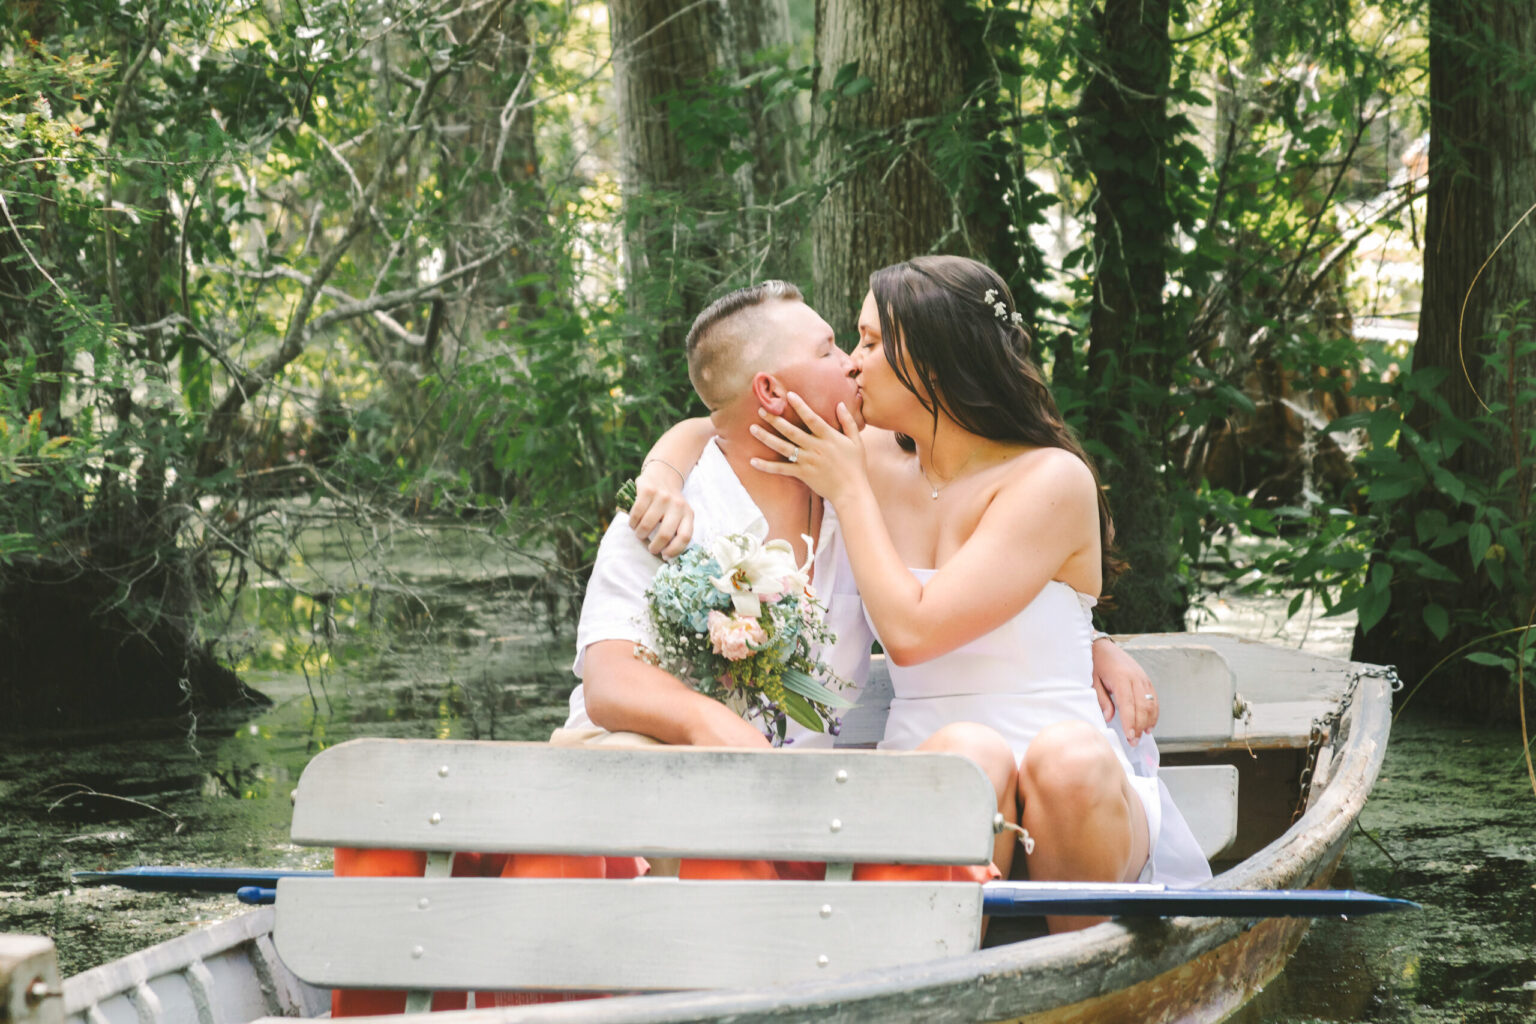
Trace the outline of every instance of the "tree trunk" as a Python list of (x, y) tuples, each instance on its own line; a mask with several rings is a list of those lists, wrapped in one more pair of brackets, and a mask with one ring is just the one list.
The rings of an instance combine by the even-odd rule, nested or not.
[(608, 0), (625, 208), (624, 257), (625, 287), (630, 313), (642, 327), (668, 385), (663, 397), (680, 410), (694, 405), (684, 366), (683, 342), (692, 317), (706, 304), (711, 288), (711, 271), (721, 260), (719, 226), (684, 218), (679, 199), (707, 194), (712, 177), (700, 159), (691, 159), (665, 101), (703, 84), (720, 68), (728, 30), (724, 3), (714, 0)]
[[(1471, 642), (1473, 650), (1498, 649), (1484, 639), (1501, 626), (1526, 626), (1534, 611), (1529, 587), (1532, 435), (1530, 399), (1519, 394), (1536, 376), (1536, 354), (1529, 308), (1509, 321), (1501, 318), (1536, 295), (1536, 232), (1528, 221), (1504, 239), (1536, 202), (1536, 98), (1523, 70), (1536, 47), (1536, 1), (1517, 0), (1430, 0), (1430, 84), (1431, 130), (1422, 309), (1412, 365), (1415, 375), (1439, 368), (1446, 375), (1434, 392), (1456, 420), (1470, 421), (1481, 415), (1483, 401), (1496, 408), (1481, 442), (1462, 443), (1439, 462), (1480, 499), (1453, 500), (1441, 490), (1425, 488), (1403, 501), (1377, 551), (1389, 553), (1395, 544), (1422, 547), (1416, 524), (1439, 513), (1452, 525), (1478, 520), (1480, 508), (1495, 506), (1527, 534), (1493, 534), (1496, 550), (1474, 561), (1471, 542), (1461, 540), (1429, 552), (1451, 570), (1458, 582), (1439, 582), (1401, 571), (1392, 579), (1388, 612), (1374, 628), (1356, 634), (1354, 656), (1361, 661), (1395, 664), (1410, 687), (1451, 652)], [(1514, 694), (1508, 670), (1456, 660), (1414, 699), (1485, 719), (1513, 710)], [(1449, 422), (1425, 400), (1409, 409), (1404, 421), (1411, 430), (1434, 438)], [(1451, 632), (1437, 640), (1426, 624), (1438, 615), (1432, 605), (1450, 614)], [(1392, 567), (1387, 555), (1379, 554), (1372, 572)], [(1514, 478), (1500, 486), (1499, 475), (1513, 468)], [(1511, 543), (1525, 547), (1523, 568)]]
[(1164, 314), (1165, 254), (1172, 245), (1173, 218), (1166, 201), (1165, 158), (1173, 137), (1166, 101), (1171, 63), (1168, 0), (1107, 0), (1093, 27), (1098, 49), (1083, 62), (1086, 81), (1079, 111), (1082, 158), (1096, 188), (1091, 204), (1095, 274), (1088, 364), (1097, 381), (1089, 433), (1112, 453), (1103, 468), (1121, 552), (1132, 568), (1115, 589), (1115, 609), (1105, 617), (1119, 631), (1181, 630), (1188, 599), (1178, 584), (1178, 528), (1164, 449), (1166, 393), (1176, 338), (1172, 337)]
[[(815, 305), (842, 338), (851, 334), (873, 270), (915, 255), (945, 250), (958, 215), (945, 183), (935, 175), (927, 148), (901, 129), (911, 119), (931, 117), (950, 109), (962, 93), (964, 64), (945, 5), (934, 0), (816, 0), (816, 77), (813, 106), (818, 148), (814, 158), (814, 180), (827, 183), (830, 189), (812, 219), (812, 271)], [(852, 97), (839, 96), (838, 74), (854, 63), (874, 87)]]
[[(761, 90), (754, 87), (741, 96), (741, 105), (751, 129), (746, 143), (751, 155), (735, 172), (737, 187), (744, 200), (741, 230), (752, 258), (750, 279), (779, 278), (794, 280), (802, 276), (801, 257), (797, 257), (798, 232), (784, 230), (774, 214), (774, 204), (805, 180), (804, 156), (798, 116), (790, 102), (768, 103)], [(734, 46), (730, 64), (741, 75), (778, 65), (788, 54), (792, 43), (788, 0), (732, 0), (725, 6), (730, 16)]]

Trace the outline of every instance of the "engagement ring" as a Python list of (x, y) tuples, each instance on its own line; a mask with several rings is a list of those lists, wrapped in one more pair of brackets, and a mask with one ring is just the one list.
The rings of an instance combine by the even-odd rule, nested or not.
[(787, 457), (787, 461), (791, 463), (797, 463), (800, 450), (798, 446), (795, 446), (792, 452)]

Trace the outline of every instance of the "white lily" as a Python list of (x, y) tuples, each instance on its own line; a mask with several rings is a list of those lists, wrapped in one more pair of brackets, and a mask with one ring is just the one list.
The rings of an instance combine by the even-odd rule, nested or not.
[[(711, 556), (722, 568), (722, 575), (711, 579), (716, 588), (731, 595), (736, 614), (755, 618), (760, 618), (762, 601), (776, 602), (784, 593), (799, 592), (807, 585), (812, 558), (810, 553), (803, 565), (796, 566), (792, 546), (785, 540), (765, 540), (768, 525), (761, 517), (741, 533), (723, 535), (714, 539), (707, 548)], [(809, 554), (812, 549), (810, 538), (802, 535)]]

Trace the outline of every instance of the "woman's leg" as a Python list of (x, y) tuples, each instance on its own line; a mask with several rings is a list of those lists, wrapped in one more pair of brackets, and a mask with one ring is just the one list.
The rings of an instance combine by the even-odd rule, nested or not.
[[(972, 722), (959, 722), (942, 727), (916, 748), (921, 751), (961, 754), (976, 763), (993, 783), (998, 809), (1010, 823), (1017, 823), (1018, 803), (1016, 795), (1017, 773), (1012, 751), (1005, 739), (992, 728)], [(964, 867), (958, 870), (939, 865), (903, 865), (861, 864), (856, 867), (854, 878), (864, 880), (981, 880), (984, 873)], [(993, 863), (1004, 878), (1008, 875), (1016, 843), (1013, 832), (1006, 831), (997, 837), (994, 847)]]
[[(1018, 790), (1021, 822), (1034, 841), (1034, 852), (1027, 857), (1031, 880), (1135, 881), (1148, 858), (1150, 843), (1145, 811), (1117, 757), (1099, 730), (1083, 722), (1063, 722), (1043, 729), (1030, 744), (1019, 770)], [(1107, 918), (1052, 916), (1046, 920), (1052, 932), (1077, 930)]]

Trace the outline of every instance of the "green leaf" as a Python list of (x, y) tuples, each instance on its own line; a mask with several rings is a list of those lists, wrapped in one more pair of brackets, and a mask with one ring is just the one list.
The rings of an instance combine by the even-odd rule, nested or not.
[(1425, 623), (1438, 640), (1443, 640), (1449, 631), (1450, 624), (1448, 613), (1444, 607), (1438, 604), (1432, 603), (1423, 607), (1422, 616)]
[(1441, 511), (1434, 509), (1425, 509), (1418, 512), (1415, 518), (1415, 530), (1418, 540), (1422, 543), (1438, 537), (1448, 524), (1447, 516)]
[(1392, 442), (1401, 426), (1401, 415), (1389, 408), (1382, 408), (1370, 414), (1367, 430), (1373, 445), (1378, 448), (1386, 448)]
[(836, 73), (832, 85), (833, 91), (841, 91), (858, 77), (859, 62), (855, 61), (842, 65)]
[(1417, 481), (1409, 479), (1398, 479), (1396, 480), (1378, 480), (1369, 484), (1369, 496), (1373, 502), (1396, 502), (1415, 492), (1418, 488)]
[(1361, 631), (1366, 633), (1382, 619), (1390, 606), (1390, 585), (1393, 575), (1393, 567), (1389, 564), (1379, 562), (1371, 568), (1367, 584), (1361, 591), (1358, 609), (1358, 621)]
[(808, 701), (793, 692), (786, 692), (782, 708), (789, 717), (800, 725), (817, 732), (824, 732), (824, 725), (820, 717)]
[(1505, 582), (1505, 574), (1504, 565), (1501, 560), (1490, 558), (1484, 562), (1484, 569), (1495, 586), (1502, 588)]
[(1460, 578), (1450, 569), (1421, 551), (1410, 549), (1398, 551), (1394, 548), (1394, 557), (1415, 567), (1419, 576), (1428, 579), (1449, 583), (1460, 583)]
[(1509, 668), (1513, 667), (1512, 661), (1505, 657), (1489, 652), (1478, 651), (1469, 653), (1465, 656), (1466, 660), (1473, 663), (1492, 667)]
[(1459, 477), (1444, 468), (1435, 466), (1432, 473), (1437, 489), (1459, 504), (1466, 498), (1466, 485)]
[(1468, 545), (1474, 567), (1482, 562), (1492, 542), (1492, 533), (1486, 523), (1476, 522), (1471, 525), (1468, 534)]
[(1387, 591), (1365, 591), (1361, 593), (1358, 609), (1358, 623), (1362, 632), (1369, 632), (1384, 616), (1390, 605), (1390, 599)]
[(783, 682), (787, 690), (811, 700), (830, 707), (843, 708), (853, 707), (855, 703), (838, 693), (828, 688), (809, 675), (796, 669), (786, 668), (783, 675)]

